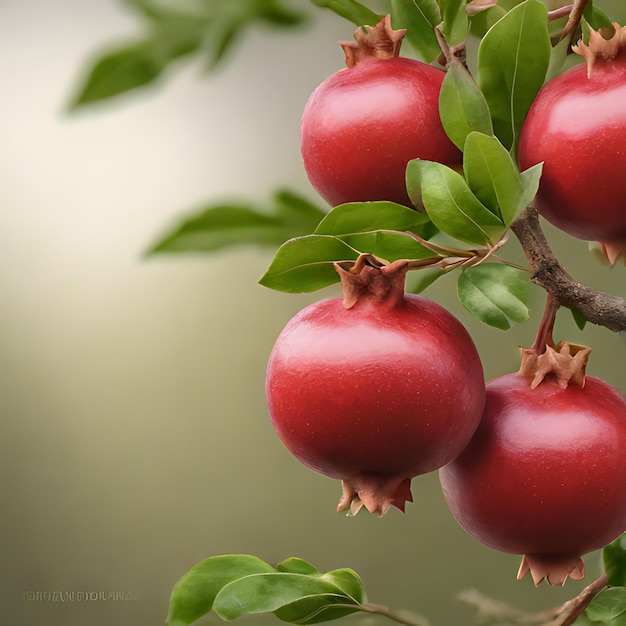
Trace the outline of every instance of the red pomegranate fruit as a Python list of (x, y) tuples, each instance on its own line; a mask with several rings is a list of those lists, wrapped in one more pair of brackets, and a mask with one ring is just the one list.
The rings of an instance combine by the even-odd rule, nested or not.
[(355, 33), (356, 42), (343, 42), (347, 67), (332, 75), (315, 90), (306, 104), (302, 119), (301, 148), (305, 169), (313, 187), (332, 206), (348, 202), (388, 200), (412, 207), (406, 189), (405, 172), (408, 161), (418, 158), (459, 166), (462, 161), (461, 153), (448, 138), (441, 124), (438, 108), (438, 97), (445, 72), (421, 62), (398, 56), (402, 39), (406, 31), (392, 29), (389, 14), (375, 27), (358, 28)]
[(470, 535), (490, 547), (505, 552), (525, 555), (517, 579), (530, 572), (536, 586), (545, 578), (552, 584), (564, 584), (567, 578), (583, 579), (585, 566), (579, 556), (607, 545), (626, 530), (626, 403), (619, 391), (600, 379), (583, 375), (589, 348), (575, 352), (569, 344), (562, 343), (557, 350), (549, 347), (541, 357), (527, 350), (520, 372), (499, 377), (488, 383), (485, 410), (476, 434), (458, 458), (439, 471), (444, 495), (454, 517)]
[(349, 271), (338, 266), (345, 297), (324, 300), (306, 307), (287, 324), (274, 345), (267, 368), (266, 389), (269, 412), (275, 429), (287, 449), (303, 464), (320, 473), (343, 481), (343, 495), (337, 508), (354, 514), (364, 505), (371, 513), (384, 514), (392, 504), (404, 512), (405, 501), (411, 501), (410, 478), (442, 467), (458, 455), (476, 430), (484, 404), (484, 379), (480, 359), (471, 338), (459, 321), (445, 309), (424, 297), (404, 293), (406, 260), (383, 266), (370, 256), (361, 257)]
[(543, 173), (535, 202), (538, 212), (560, 229), (577, 238), (601, 242), (612, 265), (626, 249), (626, 81), (626, 29), (615, 24), (615, 36), (608, 41), (592, 30), (589, 46), (580, 41), (574, 50), (586, 58), (587, 63), (575, 66), (548, 82), (540, 91), (532, 105), (520, 134), (519, 163), (521, 170), (543, 161)]

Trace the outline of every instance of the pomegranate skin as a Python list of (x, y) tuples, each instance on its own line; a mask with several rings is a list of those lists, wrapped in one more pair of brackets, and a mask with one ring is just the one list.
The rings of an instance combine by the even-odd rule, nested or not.
[(519, 151), (519, 165), (522, 170), (543, 161), (543, 173), (535, 202), (536, 210), (557, 227), (577, 238), (611, 244), (619, 250), (626, 246), (626, 109), (626, 54), (614, 59), (596, 61), (588, 78), (586, 64), (577, 65), (548, 82), (540, 91), (532, 105), (520, 134)]
[(620, 392), (600, 379), (587, 376), (584, 388), (569, 384), (564, 390), (551, 378), (547, 378), (533, 391), (528, 379), (518, 374), (508, 374), (487, 383), (486, 405), (481, 423), (470, 443), (457, 459), (439, 471), (445, 498), (454, 517), (469, 534), (491, 548), (510, 553), (537, 556), (539, 561), (566, 561), (607, 545), (626, 530), (626, 402)]
[(287, 449), (306, 466), (329, 477), (342, 479), (355, 491), (370, 512), (384, 513), (391, 503), (404, 511), (404, 500), (411, 500), (409, 485), (411, 477), (437, 469), (458, 455), (476, 430), (484, 403), (484, 380), (481, 362), (470, 336), (458, 320), (442, 307), (420, 296), (406, 295), (391, 308), (368, 298), (361, 299), (350, 309), (345, 308), (342, 299), (324, 300), (306, 307), (289, 322), (278, 338), (269, 359), (266, 382), (267, 402), (274, 428)]
[(332, 75), (315, 90), (306, 104), (302, 119), (301, 150), (306, 172), (313, 187), (332, 206), (348, 202), (388, 200), (412, 207), (406, 190), (405, 173), (407, 163), (415, 157), (451, 165), (461, 165), (461, 153), (448, 138), (442, 127), (438, 110), (438, 99), (444, 72), (418, 61), (401, 57), (388, 59), (365, 58), (352, 67), (343, 69)]

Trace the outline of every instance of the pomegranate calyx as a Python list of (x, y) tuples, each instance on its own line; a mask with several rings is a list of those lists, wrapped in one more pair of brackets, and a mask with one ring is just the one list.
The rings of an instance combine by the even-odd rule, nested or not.
[(348, 509), (347, 515), (355, 516), (363, 506), (371, 513), (382, 517), (393, 505), (404, 513), (406, 501), (412, 502), (413, 500), (410, 488), (411, 478), (384, 477), (363, 473), (341, 481), (343, 492), (337, 507), (338, 512)]
[(388, 13), (376, 26), (365, 26), (357, 28), (354, 33), (354, 41), (345, 41), (339, 42), (345, 54), (347, 67), (351, 68), (361, 61), (368, 58), (379, 59), (391, 59), (399, 56), (401, 43), (406, 33), (406, 29), (394, 29), (391, 25), (391, 17)]
[(572, 50), (584, 58), (587, 63), (587, 76), (591, 76), (594, 64), (598, 61), (614, 59), (617, 57), (626, 53), (626, 26), (622, 27), (616, 22), (613, 22), (614, 33), (609, 39), (603, 36), (607, 29), (600, 29), (598, 32), (590, 28), (589, 44), (585, 44), (582, 39), (578, 41), (576, 45), (572, 46)]
[(585, 575), (585, 564), (579, 556), (545, 555), (530, 554), (524, 555), (517, 576), (517, 580), (521, 580), (529, 571), (533, 580), (535, 587), (538, 587), (545, 578), (551, 586), (563, 586), (568, 577), (574, 580), (582, 580)]
[(535, 389), (549, 376), (553, 377), (559, 386), (564, 390), (570, 383), (584, 388), (586, 366), (591, 348), (562, 341), (554, 348), (548, 345), (543, 353), (539, 354), (533, 349), (521, 348), (522, 360), (518, 373), (531, 380), (531, 388)]
[(608, 260), (611, 267), (614, 266), (621, 255), (626, 266), (626, 240), (622, 241), (606, 242), (601, 242), (601, 250)]
[(408, 269), (408, 260), (399, 260), (389, 264), (382, 264), (375, 256), (368, 254), (363, 254), (352, 264), (335, 263), (334, 266), (340, 277), (344, 296), (343, 302), (346, 309), (354, 307), (358, 302), (369, 300), (391, 308), (396, 306), (403, 298), (406, 273)]

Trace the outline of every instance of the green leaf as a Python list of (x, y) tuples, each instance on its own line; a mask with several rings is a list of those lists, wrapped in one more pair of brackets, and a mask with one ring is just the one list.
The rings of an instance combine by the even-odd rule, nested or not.
[(589, 1), (585, 7), (583, 12), (583, 16), (588, 25), (597, 31), (601, 28), (612, 28), (612, 24), (613, 20), (603, 11), (596, 6), (593, 2)]
[(587, 319), (578, 309), (572, 308), (570, 311), (576, 325), (582, 332), (587, 324)]
[(522, 272), (514, 268), (500, 264), (482, 264), (464, 270), (459, 276), (457, 286), (459, 300), (467, 310), (479, 320), (491, 326), (504, 330), (510, 329), (512, 323), (521, 323), (526, 321), (530, 315), (526, 302), (526, 294), (528, 281)]
[(439, 99), (439, 110), (442, 124), (446, 133), (451, 140), (459, 149), (463, 150), (467, 135), (473, 131), (477, 131), (489, 135), (494, 134), (488, 105), (482, 93), (465, 67), (461, 64), (454, 63), (449, 66), (442, 84)]
[(623, 534), (613, 542), (605, 547), (602, 552), (605, 572), (607, 573), (609, 586), (626, 586), (626, 534)]
[(406, 291), (410, 293), (418, 294), (422, 293), (425, 289), (446, 273), (445, 270), (437, 268), (422, 268), (418, 271), (410, 272), (407, 278)]
[(429, 63), (435, 60), (442, 53), (435, 34), (435, 27), (441, 23), (442, 18), (440, 10), (436, 0), (391, 0), (392, 27), (398, 29), (407, 29), (406, 39), (420, 58)]
[(375, 26), (381, 20), (383, 16), (379, 15), (355, 0), (310, 0), (317, 6), (330, 9), (338, 15), (348, 20), (357, 26), (366, 26), (364, 25)]
[(519, 174), (522, 187), (522, 194), (519, 203), (519, 212), (523, 211), (533, 200), (537, 192), (539, 186), (543, 168), (543, 161), (523, 171)]
[(70, 105), (70, 109), (75, 109), (83, 105), (107, 99), (154, 82), (168, 63), (168, 59), (158, 54), (153, 41), (139, 41), (106, 53), (99, 58), (90, 70), (84, 83), (80, 88), (78, 94)]
[(499, 5), (496, 5), (481, 11), (472, 16), (470, 22), (470, 32), (479, 39), (482, 39), (487, 31), (499, 20), (506, 15), (506, 10)]
[(455, 46), (465, 41), (468, 32), (469, 24), (468, 16), (466, 8), (466, 0), (440, 0), (440, 5), (442, 17), (442, 23), (439, 28), (450, 46)]
[(423, 206), (434, 224), (443, 232), (463, 242), (482, 245), (495, 243), (504, 233), (506, 229), (502, 221), (480, 202), (472, 192), (462, 176), (453, 170), (439, 163), (416, 159), (409, 162), (407, 169), (407, 188), (412, 202), (417, 206)]
[(209, 558), (191, 568), (178, 582), (172, 591), (167, 622), (168, 626), (185, 626), (192, 623), (210, 611), (219, 592), (223, 587), (232, 581), (251, 574), (275, 572), (272, 567), (256, 557), (248, 555), (224, 555)]
[(221, 618), (229, 621), (248, 614), (268, 612), (273, 612), (285, 606), (300, 600), (314, 596), (323, 598), (325, 604), (331, 605), (336, 603), (358, 605), (358, 601), (348, 595), (330, 579), (323, 576), (312, 576), (292, 573), (274, 572), (254, 574), (235, 580), (224, 586), (218, 593), (214, 602), (213, 609)]
[(402, 259), (422, 259), (433, 257), (433, 253), (408, 234), (395, 231), (373, 231), (368, 233), (358, 233), (350, 235), (343, 235), (339, 238), (360, 253), (369, 253), (383, 260), (390, 262)]
[(428, 216), (402, 205), (391, 202), (378, 201), (372, 202), (348, 203), (335, 207), (324, 217), (315, 230), (315, 234), (339, 235), (371, 231), (379, 229), (420, 232), (423, 225), (429, 222)]
[(306, 199), (288, 190), (280, 190), (275, 194), (273, 212), (247, 204), (237, 203), (228, 203), (211, 205), (185, 218), (182, 223), (171, 229), (164, 235), (149, 250), (147, 254), (191, 252), (212, 252), (239, 245), (264, 245), (277, 246), (290, 238), (312, 232), (325, 213)]
[(464, 152), (464, 169), (465, 177), (469, 186), (478, 199), (491, 211), (502, 219), (503, 223), (508, 226), (516, 216), (526, 205), (520, 175), (509, 153), (496, 137), (474, 132), (467, 136)]
[(478, 56), (478, 83), (486, 99), (490, 109), (495, 133), (504, 145), (515, 154), (519, 132), (532, 102), (543, 83), (550, 61), (551, 46), (547, 26), (547, 8), (538, 0), (526, 0), (508, 13), (487, 32), (479, 47)]
[(121, 47), (101, 53), (89, 68), (70, 106), (71, 110), (95, 102), (108, 99), (155, 82), (174, 61), (195, 52), (201, 52), (208, 58), (210, 70), (218, 65), (249, 25), (256, 22), (262, 22), (289, 27), (299, 24), (308, 18), (307, 14), (284, 5), (280, 0), (240, 0), (228, 2), (204, 2), (166, 3), (159, 0), (126, 0), (127, 4), (140, 11), (145, 23), (144, 33), (137, 41)]
[(290, 573), (295, 573), (313, 575), (321, 574), (312, 564), (298, 557), (291, 557), (279, 563), (275, 567), (276, 571)]
[(264, 286), (280, 291), (295, 293), (311, 292), (340, 281), (333, 263), (339, 261), (354, 261), (359, 255), (358, 251), (336, 237), (327, 235), (309, 235), (287, 241), (279, 248), (267, 271), (259, 281)]
[(620, 586), (605, 589), (596, 596), (589, 605), (586, 610), (586, 615), (592, 622), (616, 626), (624, 626), (626, 623), (626, 588)]

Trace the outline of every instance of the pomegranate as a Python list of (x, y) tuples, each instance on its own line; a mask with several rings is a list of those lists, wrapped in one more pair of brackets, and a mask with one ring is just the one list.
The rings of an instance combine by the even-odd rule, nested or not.
[(459, 457), (439, 471), (443, 492), (454, 517), (469, 534), (489, 547), (506, 552), (525, 555), (517, 579), (530, 571), (536, 586), (545, 578), (552, 584), (564, 584), (568, 576), (576, 580), (584, 578), (584, 565), (579, 556), (608, 544), (626, 530), (626, 401), (619, 391), (598, 378), (583, 375), (589, 350), (562, 343), (539, 356), (531, 350), (525, 351), (520, 372), (499, 377), (487, 383), (485, 412), (475, 435)]
[(315, 90), (306, 104), (302, 119), (301, 148), (305, 169), (313, 187), (332, 206), (347, 202), (386, 200), (412, 207), (406, 190), (405, 175), (406, 165), (411, 159), (418, 158), (459, 166), (462, 161), (461, 153), (448, 138), (442, 127), (438, 110), (438, 97), (445, 72), (421, 62), (398, 56), (405, 30), (393, 30), (388, 15), (375, 27), (358, 28), (355, 33), (356, 42), (340, 42), (346, 54), (347, 67), (332, 75)]
[(337, 508), (355, 514), (364, 505), (371, 513), (384, 514), (392, 504), (404, 512), (405, 501), (411, 501), (410, 478), (436, 469), (458, 456), (477, 428), (484, 404), (484, 379), (480, 360), (470, 336), (458, 320), (442, 307), (420, 296), (403, 293), (407, 264), (406, 260), (384, 265), (365, 254), (348, 270), (336, 265), (343, 284), (344, 298), (327, 299), (306, 307), (287, 324), (275, 343), (268, 363), (266, 385), (268, 409), (276, 432), (288, 450), (306, 466), (325, 475), (343, 480), (343, 495)]
[(579, 239), (600, 241), (612, 265), (626, 248), (626, 140), (626, 30), (615, 23), (615, 36), (608, 41), (592, 30), (589, 46), (580, 41), (574, 50), (586, 58), (587, 64), (577, 65), (548, 82), (540, 91), (531, 107), (520, 134), (519, 163), (521, 170), (543, 161), (543, 173), (535, 202), (538, 212), (560, 229)]

